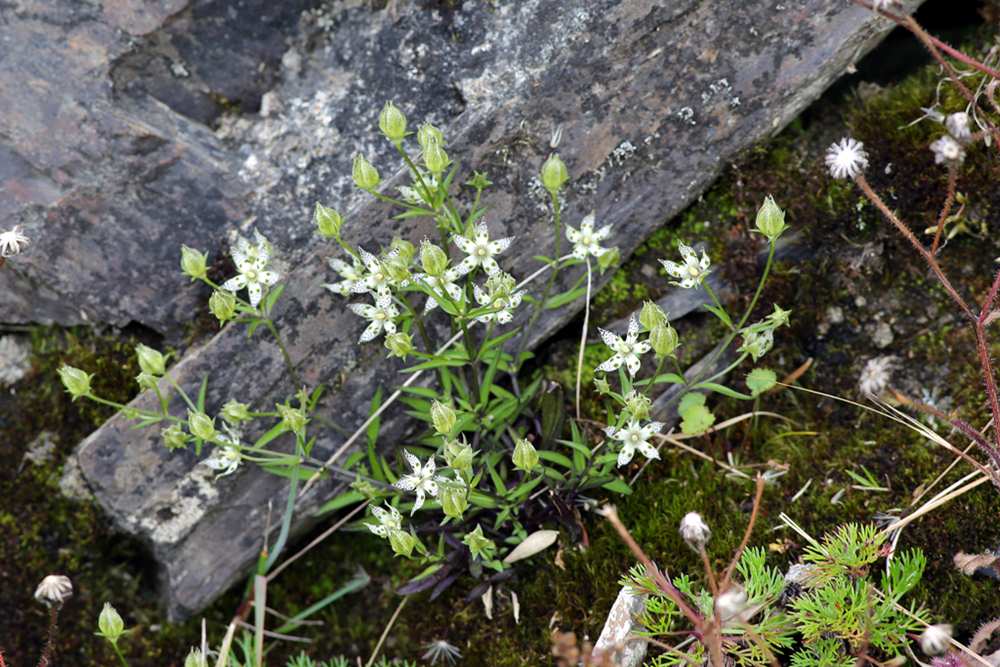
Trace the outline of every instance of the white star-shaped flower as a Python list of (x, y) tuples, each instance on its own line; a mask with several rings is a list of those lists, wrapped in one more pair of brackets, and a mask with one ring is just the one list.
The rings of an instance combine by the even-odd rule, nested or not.
[(472, 239), (461, 235), (453, 235), (452, 239), (456, 246), (468, 255), (456, 268), (460, 275), (465, 275), (481, 265), (488, 275), (492, 275), (500, 271), (499, 266), (495, 260), (494, 256), (505, 251), (515, 238), (509, 237), (490, 241), (488, 229), (485, 224), (480, 224), (476, 228)]
[(355, 287), (360, 282), (364, 280), (364, 267), (360, 260), (356, 257), (352, 257), (352, 263), (350, 264), (339, 258), (330, 258), (328, 261), (330, 268), (337, 272), (343, 280), (335, 283), (329, 283), (322, 285), (327, 289), (336, 294), (346, 297), (351, 293), (356, 291)]
[(501, 272), (489, 277), (485, 284), (485, 289), (475, 284), (474, 289), (475, 297), (480, 306), (496, 309), (475, 318), (477, 322), (487, 323), (495, 321), (501, 324), (506, 324), (513, 320), (513, 311), (521, 304), (523, 297), (523, 291), (517, 291), (514, 278), (508, 274)]
[(703, 249), (700, 259), (695, 250), (684, 243), (679, 243), (679, 249), (683, 262), (677, 262), (666, 260), (659, 260), (664, 268), (670, 276), (677, 279), (671, 283), (686, 289), (693, 288), (701, 284), (710, 272), (711, 260)]
[[(454, 282), (463, 275), (455, 268), (446, 270), (442, 275), (434, 276), (424, 273), (418, 273), (414, 275), (414, 280), (425, 284), (438, 294), (446, 295), (454, 301), (457, 302), (461, 300), (463, 290)], [(429, 296), (425, 305), (424, 312), (429, 312), (440, 305), (436, 297)]]
[(613, 333), (603, 329), (599, 329), (602, 340), (615, 354), (596, 368), (600, 371), (609, 372), (616, 370), (625, 364), (630, 375), (634, 376), (639, 369), (641, 364), (640, 356), (650, 350), (650, 344), (646, 341), (638, 341), (639, 324), (634, 314), (629, 321), (627, 334), (624, 339)]
[(371, 510), (374, 517), (378, 520), (379, 524), (365, 524), (371, 532), (380, 537), (387, 539), (392, 531), (401, 529), (402, 516), (396, 508), (386, 503), (387, 510), (376, 506), (372, 506)]
[(834, 178), (853, 178), (865, 170), (868, 166), (868, 156), (864, 149), (863, 143), (851, 138), (847, 137), (831, 145), (827, 152), (825, 162)]
[(217, 478), (225, 476), (234, 473), (238, 468), (242, 459), (240, 451), (237, 447), (230, 445), (224, 445), (226, 446), (216, 447), (212, 456), (202, 462), (211, 469), (218, 472)]
[(632, 420), (623, 428), (608, 427), (605, 431), (608, 437), (622, 442), (622, 447), (618, 455), (617, 463), (619, 467), (628, 464), (632, 459), (637, 449), (649, 459), (660, 459), (659, 454), (655, 447), (651, 445), (649, 441), (653, 434), (660, 432), (663, 426), (661, 422), (650, 422), (643, 426), (636, 420)]
[(264, 288), (272, 286), (279, 280), (278, 272), (267, 270), (267, 266), (270, 256), (270, 243), (257, 231), (255, 237), (256, 244), (252, 245), (247, 239), (240, 237), (231, 250), (231, 255), (239, 274), (223, 283), (222, 289), (234, 293), (242, 289), (247, 289), (251, 306), (256, 308), (261, 300)]
[(388, 334), (396, 333), (396, 326), (394, 320), (399, 314), (397, 307), (393, 304), (391, 295), (387, 293), (377, 294), (374, 305), (366, 304), (349, 304), (350, 309), (356, 314), (371, 321), (360, 337), (359, 343), (365, 343), (374, 339), (384, 331)]
[(365, 268), (365, 272), (361, 280), (355, 282), (352, 291), (356, 293), (366, 293), (370, 292), (380, 296), (389, 294), (392, 283), (391, 278), (386, 270), (383, 262), (379, 258), (360, 247), (358, 250)]
[(583, 259), (588, 255), (599, 257), (609, 250), (600, 246), (599, 242), (607, 239), (611, 232), (611, 225), (606, 225), (595, 231), (594, 226), (595, 217), (594, 213), (590, 213), (581, 221), (579, 230), (567, 225), (565, 234), (568, 240), (574, 244), (573, 256), (579, 259)]
[(432, 456), (427, 462), (422, 464), (419, 459), (408, 451), (403, 450), (403, 454), (412, 471), (411, 473), (401, 477), (393, 486), (404, 491), (413, 491), (416, 495), (416, 500), (411, 515), (421, 507), (427, 494), (436, 498), (438, 494), (438, 479), (435, 475), (436, 465)]
[(21, 226), (17, 225), (10, 230), (0, 233), (0, 257), (9, 257), (20, 253), (24, 247), (30, 243), (30, 239), (21, 232)]
[(936, 164), (950, 163), (961, 164), (965, 158), (965, 151), (961, 144), (951, 136), (947, 135), (943, 135), (930, 144), (929, 148), (934, 154)]

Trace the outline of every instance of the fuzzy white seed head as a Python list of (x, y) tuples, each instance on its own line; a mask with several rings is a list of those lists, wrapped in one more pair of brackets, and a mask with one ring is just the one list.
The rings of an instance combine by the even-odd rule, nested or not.
[(0, 257), (9, 257), (20, 253), (24, 247), (30, 243), (30, 239), (21, 232), (21, 228), (18, 224), (8, 231), (0, 232)]
[(63, 575), (50, 575), (45, 577), (36, 589), (34, 596), (36, 600), (48, 606), (61, 606), (65, 600), (71, 596), (73, 591), (71, 582), (69, 578)]
[(926, 655), (938, 655), (943, 653), (949, 649), (952, 635), (952, 626), (948, 624), (938, 624), (928, 626), (925, 631), (921, 634), (919, 642), (922, 650)]
[(690, 547), (696, 551), (700, 551), (705, 545), (710, 538), (711, 532), (709, 528), (700, 515), (695, 512), (689, 512), (683, 518), (681, 522), (679, 531), (683, 539)]
[(965, 112), (958, 112), (948, 115), (945, 121), (945, 125), (950, 135), (960, 142), (968, 141), (971, 137), (972, 133), (969, 115)]
[(833, 178), (854, 178), (865, 170), (868, 166), (868, 156), (864, 149), (863, 143), (851, 138), (847, 137), (831, 145), (826, 154), (825, 161)]
[(715, 602), (715, 610), (719, 618), (724, 622), (741, 618), (747, 608), (747, 596), (744, 590), (738, 586), (734, 586), (720, 595)]
[(858, 388), (862, 394), (867, 395), (879, 396), (887, 387), (891, 379), (893, 370), (898, 361), (895, 356), (882, 356), (869, 359), (859, 377)]

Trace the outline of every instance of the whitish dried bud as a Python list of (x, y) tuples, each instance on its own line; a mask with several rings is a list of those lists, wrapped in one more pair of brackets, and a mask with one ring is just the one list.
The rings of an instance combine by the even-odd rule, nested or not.
[(48, 575), (41, 582), (36, 589), (34, 596), (36, 600), (48, 606), (60, 606), (72, 595), (73, 591), (72, 584), (69, 578), (63, 575)]
[(236, 312), (236, 298), (234, 294), (225, 290), (215, 290), (209, 299), (209, 311), (219, 320), (220, 325), (235, 318)]
[(676, 330), (668, 324), (655, 326), (650, 333), (649, 342), (655, 354), (659, 357), (673, 356), (679, 344), (679, 336)]
[(759, 209), (756, 218), (756, 228), (761, 233), (772, 243), (776, 241), (787, 227), (784, 221), (785, 213), (778, 207), (773, 198), (769, 195)]
[(540, 179), (543, 185), (550, 193), (555, 194), (562, 188), (569, 179), (568, 171), (565, 164), (557, 154), (553, 152), (543, 164), (540, 173)]
[(140, 388), (144, 390), (149, 390), (155, 388), (157, 385), (157, 377), (145, 372), (140, 372), (135, 379)]
[(437, 142), (430, 142), (423, 151), (423, 160), (428, 170), (437, 177), (448, 168), (450, 161), (445, 150), (441, 144)]
[(314, 213), (314, 221), (318, 231), (323, 238), (339, 238), (343, 222), (341, 215), (336, 210), (327, 207), (317, 202)]
[(435, 276), (440, 276), (447, 269), (448, 259), (447, 254), (438, 246), (428, 241), (424, 241), (421, 245), (420, 257), (422, 266), (424, 270), (428, 275)]
[(529, 472), (535, 468), (539, 462), (539, 456), (534, 446), (526, 439), (521, 438), (516, 441), (513, 456), (513, 462), (515, 467), (525, 472)]
[(957, 140), (961, 142), (967, 142), (971, 137), (972, 133), (969, 115), (965, 112), (957, 112), (947, 116), (945, 123), (948, 132)]
[(189, 276), (192, 280), (197, 279), (204, 280), (207, 276), (207, 256), (201, 252), (186, 246), (182, 246), (181, 267), (183, 273)]
[(695, 512), (689, 512), (683, 518), (681, 522), (679, 531), (684, 541), (695, 551), (699, 551), (704, 548), (711, 535), (711, 531), (700, 515)]
[(398, 331), (394, 333), (386, 336), (384, 344), (390, 355), (404, 359), (413, 352), (414, 349), (411, 336), (404, 332)]
[(355, 156), (353, 163), (352, 172), (353, 179), (357, 187), (363, 190), (370, 191), (375, 189), (381, 181), (379, 173), (375, 167), (361, 154)]
[(952, 626), (948, 624), (935, 624), (927, 627), (921, 635), (919, 641), (921, 649), (925, 654), (930, 656), (939, 655), (947, 651), (950, 646), (952, 635)]
[(99, 616), (98, 623), (98, 634), (106, 639), (115, 646), (118, 640), (124, 632), (124, 622), (122, 618), (112, 605), (106, 602)]
[(645, 301), (639, 315), (639, 321), (643, 328), (648, 331), (653, 330), (656, 326), (668, 323), (668, 317), (661, 307), (651, 301)]
[(725, 622), (736, 619), (741, 619), (744, 613), (747, 609), (747, 596), (742, 587), (734, 586), (718, 596), (715, 602), (715, 609), (719, 619)]
[(191, 433), (196, 437), (206, 441), (210, 440), (215, 436), (216, 432), (214, 424), (214, 419), (208, 417), (205, 413), (188, 410), (188, 427)]
[(91, 391), (90, 383), (93, 376), (79, 369), (64, 364), (58, 371), (61, 380), (67, 392), (71, 394), (73, 400), (90, 395)]
[(165, 372), (165, 358), (162, 353), (154, 349), (143, 344), (138, 344), (135, 349), (140, 367), (143, 372), (155, 376), (162, 376)]
[(430, 413), (433, 425), (436, 431), (440, 434), (448, 437), (454, 429), (457, 421), (457, 415), (453, 408), (437, 401), (432, 404)]
[(419, 128), (417, 134), (417, 139), (422, 151), (426, 151), (429, 145), (435, 144), (445, 145), (443, 133), (433, 125), (425, 122)]
[(391, 102), (386, 102), (379, 116), (379, 128), (387, 139), (397, 145), (406, 137), (407, 120), (404, 114)]

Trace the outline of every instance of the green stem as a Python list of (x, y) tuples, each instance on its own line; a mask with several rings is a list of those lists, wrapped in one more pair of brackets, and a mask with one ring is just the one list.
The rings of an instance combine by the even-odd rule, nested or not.
[(300, 387), (304, 386), (302, 381), (296, 370), (292, 361), (290, 355), (278, 330), (274, 323), (269, 317), (263, 320), (270, 333), (271, 333), (281, 353), (287, 370), (294, 387)]
[[(471, 396), (478, 400), (480, 393), (479, 370), (479, 364), (478, 359), (471, 359), (472, 363), (472, 367), (470, 373)], [(467, 354), (471, 355), (474, 347), (474, 343), (466, 322), (463, 318), (460, 323)]]
[(115, 642), (109, 642), (111, 645), (114, 652), (123, 666), (124, 667), (129, 667), (128, 663), (120, 650)]
[(657, 356), (657, 366), (651, 379), (642, 390), (642, 395), (648, 397), (656, 378), (659, 376), (664, 364), (666, 360), (666, 356)]
[(753, 297), (749, 305), (736, 328), (738, 330), (742, 328), (751, 315), (761, 295), (773, 263), (776, 249), (775, 241), (771, 241), (769, 245), (769, 250), (767, 259), (764, 270)]
[(732, 331), (736, 331), (736, 329), (732, 323), (728, 318), (728, 314), (726, 310), (712, 288), (710, 286), (706, 280), (701, 285), (710, 298), (715, 306), (723, 313), (726, 313), (726, 320), (719, 316), (719, 319)]

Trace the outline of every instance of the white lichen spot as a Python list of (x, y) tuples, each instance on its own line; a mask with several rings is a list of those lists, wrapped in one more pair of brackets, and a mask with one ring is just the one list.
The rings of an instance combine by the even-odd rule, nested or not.
[(0, 386), (5, 386), (13, 384), (22, 378), (30, 368), (30, 345), (14, 336), (5, 336), (0, 339)]

